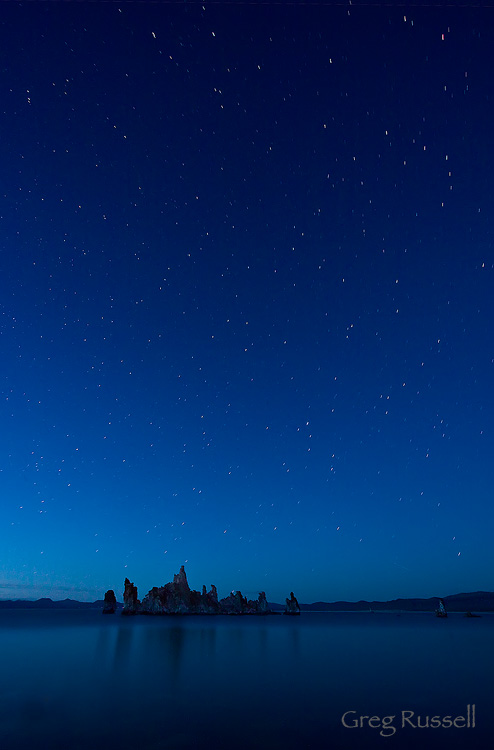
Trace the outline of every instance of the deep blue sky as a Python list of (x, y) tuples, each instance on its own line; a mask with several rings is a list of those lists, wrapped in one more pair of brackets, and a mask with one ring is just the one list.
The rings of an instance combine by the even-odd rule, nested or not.
[(222, 597), (234, 588), (280, 601), (293, 589), (300, 601), (444, 595), (493, 587), (493, 219), (494, 9), (103, 3), (48, 3), (1, 4), (0, 208), (1, 228), (0, 596), (97, 599), (110, 587), (120, 596), (125, 575), (137, 584), (141, 598), (151, 586), (166, 583), (184, 563), (192, 587), (215, 583)]

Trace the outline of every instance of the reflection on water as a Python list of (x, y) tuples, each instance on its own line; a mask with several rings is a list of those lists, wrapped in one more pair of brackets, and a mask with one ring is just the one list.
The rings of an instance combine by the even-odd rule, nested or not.
[(131, 647), (133, 631), (132, 628), (127, 625), (119, 626), (116, 636), (116, 641), (114, 650), (113, 671), (116, 675), (120, 671), (127, 670), (132, 653)]
[[(423, 614), (306, 614), (299, 618), (213, 617), (129, 618), (103, 617), (97, 612), (4, 611), (0, 613), (2, 668), (0, 675), (0, 748), (7, 750), (114, 748), (221, 750), (325, 748), (414, 748), (418, 746), (452, 750), (469, 746), (482, 750), (492, 747), (493, 652), (494, 616), (473, 620), (451, 616), (445, 623)], [(405, 708), (426, 715), (461, 715), (472, 702), (478, 707), (476, 729), (408, 729), (385, 739), (373, 728), (344, 729), (340, 718), (345, 711), (354, 710), (360, 715), (397, 715)]]

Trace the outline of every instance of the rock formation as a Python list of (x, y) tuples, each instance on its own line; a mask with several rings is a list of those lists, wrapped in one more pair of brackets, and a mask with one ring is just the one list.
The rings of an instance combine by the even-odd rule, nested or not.
[(173, 583), (180, 587), (181, 590), (189, 592), (190, 590), (187, 579), (185, 571), (184, 566), (182, 565), (178, 574), (175, 573)]
[(153, 587), (144, 598), (142, 601), (140, 611), (143, 614), (165, 614), (164, 605), (164, 598), (162, 594), (163, 589), (157, 587)]
[(160, 587), (154, 587), (144, 598), (140, 610), (142, 614), (218, 614), (220, 610), (218, 602), (216, 589), (213, 585), (208, 593), (205, 586), (202, 587), (202, 593), (190, 589), (183, 565), (178, 574), (174, 575), (173, 581)]
[(290, 593), (290, 599), (286, 598), (286, 604), (284, 614), (287, 615), (300, 615), (300, 607), (296, 598), (293, 592)]
[(258, 610), (259, 614), (269, 614), (270, 612), (269, 607), (267, 601), (265, 591), (261, 592), (260, 591), (257, 602)]
[[(181, 566), (179, 573), (174, 575), (173, 581), (159, 587), (153, 587), (140, 603), (137, 597), (137, 588), (126, 577), (125, 582), (123, 615), (130, 615), (136, 614), (155, 615), (190, 614), (225, 614), (232, 615), (255, 614), (266, 615), (275, 613), (270, 610), (266, 598), (265, 592), (260, 593), (257, 600), (248, 600), (238, 591), (219, 601), (216, 587), (212, 584), (209, 592), (203, 584), (202, 592), (191, 590), (188, 583), (184, 567)], [(112, 595), (116, 606), (116, 600), (113, 592), (108, 592), (105, 596), (105, 605), (104, 612), (107, 613), (107, 596)], [(108, 612), (110, 601), (108, 597)]]
[(247, 608), (248, 603), (246, 598), (242, 596), (240, 591), (233, 592), (219, 602), (221, 612), (225, 614), (246, 614), (248, 606)]
[(219, 602), (221, 612), (227, 614), (243, 615), (244, 614), (274, 614), (269, 608), (264, 591), (260, 593), (257, 600), (248, 600), (242, 595), (240, 591), (230, 593), (230, 595)]
[(443, 599), (439, 599), (438, 605), (438, 609), (435, 610), (435, 613), (436, 617), (442, 618), (446, 618), (447, 616), (447, 612), (446, 612)]
[(126, 578), (124, 584), (125, 587), (124, 592), (124, 607), (122, 611), (122, 615), (133, 615), (138, 613), (140, 607), (140, 603), (137, 597), (137, 587)]
[(104, 600), (103, 614), (114, 614), (117, 608), (117, 603), (114, 591), (113, 590), (109, 590), (105, 593)]
[(219, 613), (219, 607), (217, 590), (215, 585), (211, 584), (211, 588), (209, 592), (206, 593), (204, 600), (204, 604), (208, 613), (215, 614)]

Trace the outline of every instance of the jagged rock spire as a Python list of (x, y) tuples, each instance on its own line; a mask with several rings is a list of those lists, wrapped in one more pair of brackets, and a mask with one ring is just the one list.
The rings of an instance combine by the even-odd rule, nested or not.
[(184, 567), (184, 565), (182, 565), (178, 574), (175, 574), (173, 583), (177, 584), (182, 587), (188, 591), (190, 591)]
[(137, 588), (133, 585), (128, 578), (125, 578), (124, 587), (124, 606), (122, 614), (136, 614), (138, 611), (140, 603), (137, 597)]

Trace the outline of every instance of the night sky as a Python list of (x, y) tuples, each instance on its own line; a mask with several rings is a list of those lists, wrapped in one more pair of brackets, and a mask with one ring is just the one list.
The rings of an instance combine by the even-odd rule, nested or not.
[(1, 6), (0, 207), (1, 252), (0, 301), (0, 597), (98, 599), (111, 587), (120, 598), (126, 575), (138, 586), (140, 598), (154, 585), (163, 585), (184, 564), (192, 588), (215, 583), (222, 597), (234, 589), (280, 602), (294, 590), (300, 602), (428, 596), (494, 589), (493, 502), (494, 251), (493, 222), (494, 9), (368, 6), (11, 2)]

